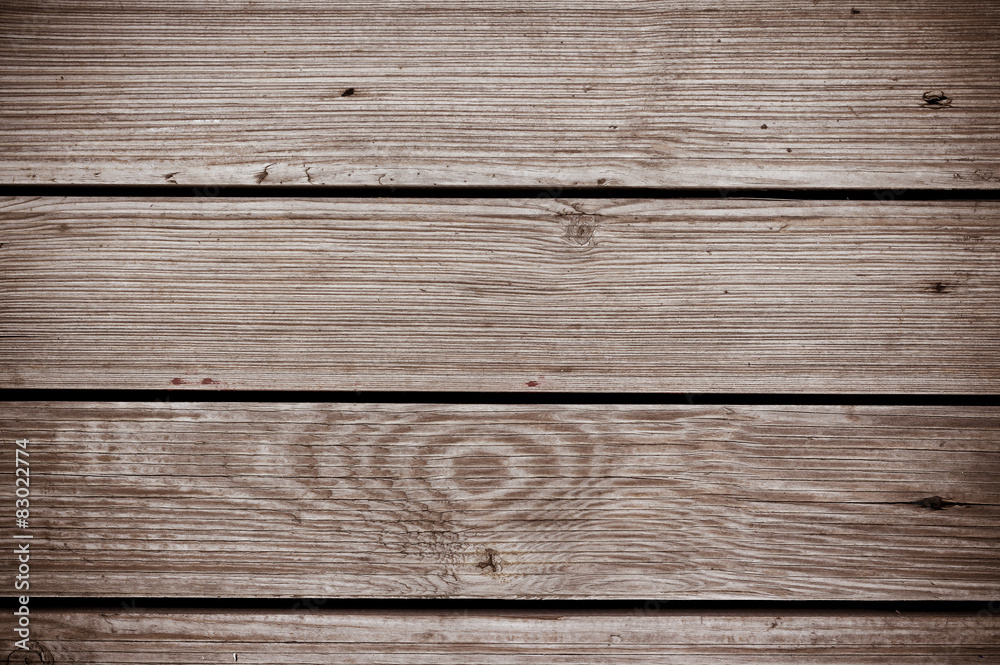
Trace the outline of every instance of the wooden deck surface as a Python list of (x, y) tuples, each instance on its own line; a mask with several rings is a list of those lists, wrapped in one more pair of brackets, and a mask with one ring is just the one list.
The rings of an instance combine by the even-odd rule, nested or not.
[(1000, 408), (804, 406), (402, 404), (10, 403), (0, 437), (30, 437), (37, 517), (32, 532), (47, 543), (32, 588), (46, 596), (629, 598), (809, 600), (987, 600), (1000, 596)]
[(228, 0), (151, 3), (140, 0), (4, 2), (0, 18), (0, 58), (5, 62), (0, 117), (0, 183), (221, 184), (537, 186), (996, 188), (1000, 185), (1000, 79), (1000, 14), (994, 0), (810, 0), (633, 0), (613, 2), (546, 0), (403, 2), (397, 0), (252, 2)]
[(995, 201), (884, 202), (724, 200), (476, 199), (191, 199), (14, 197), (0, 204), (4, 235), (0, 255), (5, 287), (0, 299), (0, 386), (11, 388), (455, 390), (628, 392), (990, 393), (1000, 388), (1000, 205)]
[[(0, 0), (0, 451), (10, 521), (1, 522), (3, 596), (31, 595), (31, 643), (16, 644), (19, 616), (0, 621), (0, 663), (344, 663), (348, 665), (682, 663), (928, 664), (1000, 662), (1000, 26), (996, 0), (621, 0), (334, 1), (177, 0)], [(30, 449), (30, 517), (17, 526), (14, 488), (27, 491)]]
[(669, 665), (808, 663), (812, 665), (984, 664), (1000, 660), (1000, 622), (993, 616), (970, 613), (820, 612), (681, 612), (649, 603), (639, 603), (633, 612), (490, 612), (418, 611), (348, 612), (320, 609), (302, 610), (300, 601), (289, 602), (300, 610), (270, 611), (159, 611), (144, 609), (141, 603), (112, 611), (43, 612), (35, 617), (40, 630), (51, 638), (30, 652), (25, 662), (109, 665), (228, 663), (320, 664), (334, 662), (355, 665), (596, 665), (610, 663), (653, 663)]

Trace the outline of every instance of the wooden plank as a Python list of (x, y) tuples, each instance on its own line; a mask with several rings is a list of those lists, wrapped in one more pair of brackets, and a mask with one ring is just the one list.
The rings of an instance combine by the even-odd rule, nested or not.
[[(132, 403), (4, 403), (1, 434), (6, 458), (13, 459), (13, 439), (29, 438), (32, 542), (31, 593), (46, 596), (583, 598), (928, 600), (986, 600), (1000, 595), (1000, 408), (813, 406), (314, 404)], [(4, 557), (0, 571), (13, 575), (14, 557)], [(3, 481), (13, 488), (12, 465), (5, 465)]]
[(159, 4), (137, 0), (35, 0), (6, 4), (0, 18), (0, 56), (5, 64), (0, 112), (0, 183), (214, 184), (747, 187), (949, 187), (995, 189), (1000, 185), (1000, 36), (1000, 16), (994, 0), (856, 0), (770, 0), (749, 4), (742, 0), (500, 1), (427, 2), (294, 0), (279, 3), (187, 0)]
[[(35, 639), (29, 652), (13, 651), (14, 662), (66, 663), (99, 665), (155, 663), (160, 665), (204, 663), (328, 663), (330, 658), (349, 665), (496, 665), (654, 663), (662, 665), (808, 663), (815, 665), (881, 665), (997, 662), (1000, 657), (1000, 619), (986, 608), (977, 613), (817, 612), (813, 611), (737, 612), (647, 611), (648, 604), (634, 612), (602, 612), (598, 613), (469, 611), (463, 613), (422, 611), (193, 611), (171, 610), (38, 612), (32, 616)], [(5, 633), (3, 649), (13, 649), (13, 641)]]
[(529, 199), (525, 200), (9, 198), (1, 203), (0, 386), (38, 388), (590, 391), (987, 393), (1000, 391), (1000, 205), (993, 200), (896, 203), (834, 201)]

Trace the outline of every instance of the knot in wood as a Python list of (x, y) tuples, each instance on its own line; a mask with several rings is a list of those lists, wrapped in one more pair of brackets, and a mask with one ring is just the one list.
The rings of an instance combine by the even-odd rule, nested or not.
[(942, 90), (935, 90), (933, 91), (928, 91), (923, 94), (923, 98), (924, 102), (923, 106), (933, 108), (943, 108), (951, 105), (952, 101)]
[(564, 237), (569, 240), (581, 246), (587, 245), (592, 239), (596, 228), (596, 224), (591, 216), (578, 218), (568, 226)]
[(490, 548), (487, 548), (483, 554), (484, 560), (477, 564), (477, 568), (484, 570), (484, 573), (487, 569), (493, 573), (498, 573), (501, 569), (501, 563), (499, 555), (497, 551)]
[(940, 497), (935, 495), (936, 496), (927, 497), (919, 501), (919, 504), (925, 508), (932, 510), (941, 510), (945, 504), (944, 500)]

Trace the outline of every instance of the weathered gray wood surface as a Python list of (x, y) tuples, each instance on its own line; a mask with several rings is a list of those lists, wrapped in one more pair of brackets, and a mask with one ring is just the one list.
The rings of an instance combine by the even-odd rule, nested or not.
[[(315, 404), (107, 403), (4, 403), (0, 437), (10, 457), (13, 438), (30, 438), (33, 547), (32, 594), (49, 596), (631, 598), (715, 599), (986, 600), (1000, 596), (1000, 408), (811, 406)], [(6, 575), (16, 563), (7, 556), (0, 563)]]
[(36, 388), (665, 391), (670, 392), (795, 392), (984, 393), (1000, 390), (1000, 202), (982, 201), (909, 203), (731, 200), (415, 200), (10, 198), (0, 203), (0, 315), (0, 386)]
[[(239, 389), (867, 393), (998, 393), (1000, 381), (1000, 202), (642, 201), (561, 199), (566, 187), (826, 188), (930, 188), (1000, 189), (1000, 13), (994, 0), (811, 0), (722, 0), (338, 2), (0, 0), (0, 184), (169, 185), (211, 194), (221, 185), (434, 186), (542, 186), (549, 198), (529, 200), (10, 198), (0, 201), (0, 388)], [(1000, 604), (969, 613), (694, 611), (638, 601), (636, 611), (323, 610), (344, 597), (834, 600), (979, 600), (1000, 595), (1000, 407), (161, 403), (0, 403), (0, 450), (31, 439), (31, 596), (295, 597), (277, 611), (145, 610), (141, 598), (114, 610), (32, 611), (33, 652), (17, 651), (5, 631), (0, 654), (9, 663), (275, 663), (555, 665), (574, 663), (980, 663), (1000, 661)], [(8, 551), (0, 575), (10, 580), (17, 558)]]
[(627, 1), (493, 0), (431, 2), (297, 0), (279, 3), (189, 0), (153, 4), (144, 0), (35, 0), (0, 4), (0, 48), (3, 94), (0, 98), (0, 183), (431, 185), (657, 186), (674, 187), (874, 187), (997, 188), (1000, 184), (1000, 13), (994, 0), (811, 0), (631, 0)]
[[(1000, 659), (1000, 619), (985, 606), (980, 614), (779, 611), (775, 612), (691, 612), (640, 603), (635, 612), (595, 613), (478, 611), (450, 612), (388, 610), (384, 612), (305, 611), (146, 611), (138, 601), (127, 610), (105, 611), (46, 612), (33, 616), (39, 638), (29, 659), (8, 661), (108, 665), (224, 663), (315, 664), (335, 662), (362, 665), (553, 665), (622, 663), (668, 665), (808, 663), (812, 665), (867, 665), (993, 663)], [(2, 649), (12, 648), (6, 634)]]

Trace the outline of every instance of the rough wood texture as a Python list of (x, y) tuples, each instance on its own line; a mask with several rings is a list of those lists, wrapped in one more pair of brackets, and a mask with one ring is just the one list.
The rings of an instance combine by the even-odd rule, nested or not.
[[(32, 623), (39, 638), (30, 657), (9, 663), (66, 663), (99, 665), (156, 663), (160, 665), (218, 663), (316, 664), (334, 662), (355, 665), (602, 665), (613, 663), (670, 665), (807, 663), (811, 665), (868, 665), (994, 663), (1000, 659), (1000, 618), (985, 608), (977, 614), (890, 613), (744, 612), (700, 613), (664, 610), (651, 612), (640, 604), (635, 613), (484, 612), (438, 613), (423, 611), (354, 612), (334, 611), (110, 611), (46, 612), (35, 615)], [(13, 646), (4, 634), (3, 654)]]
[[(110, 404), (6, 403), (0, 436), (11, 459), (14, 438), (30, 438), (33, 546), (31, 591), (46, 596), (633, 598), (716, 599), (986, 600), (1000, 596), (1000, 408), (625, 405), (619, 406), (355, 404), (336, 405), (160, 403)], [(1, 569), (9, 574), (14, 557), (5, 557)]]
[(1000, 203), (987, 201), (908, 203), (729, 200), (398, 200), (10, 198), (0, 202), (0, 278), (0, 386), (31, 388), (513, 390), (717, 392), (804, 392), (981, 393), (1000, 392)]
[(180, 0), (174, 2), (33, 0), (1, 3), (0, 56), (4, 63), (0, 109), (0, 183), (51, 183), (418, 185), (932, 187), (997, 188), (1000, 184), (1000, 38), (1000, 14), (994, 0), (812, 0), (707, 0), (402, 2), (381, 0), (264, 2)]

